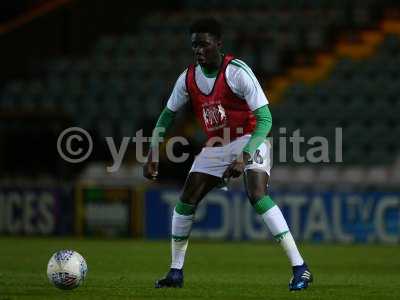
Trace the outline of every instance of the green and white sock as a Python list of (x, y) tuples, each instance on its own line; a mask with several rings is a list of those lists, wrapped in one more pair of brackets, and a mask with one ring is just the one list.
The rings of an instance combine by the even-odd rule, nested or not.
[(185, 256), (188, 244), (188, 240), (192, 226), (194, 218), (195, 206), (188, 204), (179, 201), (176, 206), (173, 213), (172, 222), (171, 256), (172, 256), (171, 268), (182, 269), (184, 264)]
[(276, 240), (281, 244), (289, 259), (292, 266), (301, 265), (305, 262), (304, 261), (299, 252), (295, 242), (289, 230), (288, 226), (284, 217), (281, 211), (277, 205), (273, 201), (270, 196), (263, 196), (254, 206), (257, 213), (260, 214), (264, 222), (267, 226)]
[(280, 235), (278, 236), (280, 237), (275, 237), (282, 246), (290, 261), (292, 266), (296, 266), (301, 265), (305, 262), (304, 261), (300, 253), (299, 252), (293, 237), (289, 230), (287, 232)]

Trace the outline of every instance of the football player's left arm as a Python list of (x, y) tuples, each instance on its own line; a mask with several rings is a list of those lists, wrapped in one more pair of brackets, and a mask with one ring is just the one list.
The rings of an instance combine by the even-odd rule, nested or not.
[(238, 76), (238, 86), (241, 90), (245, 100), (252, 111), (256, 119), (256, 125), (247, 144), (243, 147), (243, 155), (252, 156), (261, 144), (264, 143), (272, 127), (272, 117), (268, 105), (268, 100), (260, 84), (250, 68), (245, 69), (240, 72), (240, 76)]
[(246, 163), (250, 160), (257, 149), (265, 140), (272, 127), (272, 117), (268, 105), (268, 101), (260, 85), (252, 72), (248, 72), (242, 71), (237, 84), (238, 87), (241, 91), (249, 107), (253, 112), (256, 119), (256, 125), (247, 144), (244, 147), (240, 157), (233, 161), (224, 173), (224, 177), (238, 177), (243, 173)]
[(251, 135), (251, 137), (248, 142), (243, 149), (241, 156), (232, 162), (225, 172), (223, 177), (239, 177), (243, 173), (245, 166), (246, 162), (250, 161), (253, 155), (257, 149), (265, 140), (272, 127), (272, 117), (267, 104), (253, 111), (256, 119), (256, 125), (254, 130)]
[(272, 116), (270, 111), (268, 105), (265, 105), (253, 111), (253, 113), (256, 119), (256, 125), (254, 130), (251, 135), (251, 137), (248, 142), (243, 149), (243, 152), (251, 156), (252, 156), (260, 145), (264, 142), (272, 127)]

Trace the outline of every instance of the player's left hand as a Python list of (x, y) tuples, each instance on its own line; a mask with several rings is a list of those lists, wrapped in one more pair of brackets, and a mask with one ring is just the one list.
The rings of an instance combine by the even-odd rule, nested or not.
[(230, 164), (223, 174), (223, 178), (229, 178), (231, 177), (236, 178), (240, 176), (244, 171), (245, 166), (247, 161), (249, 161), (251, 157), (250, 154), (246, 153), (247, 152), (242, 152), (242, 154)]

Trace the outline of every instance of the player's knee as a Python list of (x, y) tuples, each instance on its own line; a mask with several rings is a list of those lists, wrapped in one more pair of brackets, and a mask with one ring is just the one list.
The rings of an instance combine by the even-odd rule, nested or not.
[(196, 205), (190, 204), (192, 203), (183, 202), (180, 200), (179, 200), (176, 205), (174, 210), (177, 214), (182, 215), (191, 215), (195, 214), (196, 209)]
[(185, 197), (183, 194), (180, 198), (180, 201), (185, 204), (192, 205), (197, 205), (197, 199), (194, 197)]
[(247, 195), (250, 202), (253, 206), (259, 200), (266, 195), (266, 192), (264, 188), (258, 188), (256, 189), (252, 189), (251, 191), (247, 191)]

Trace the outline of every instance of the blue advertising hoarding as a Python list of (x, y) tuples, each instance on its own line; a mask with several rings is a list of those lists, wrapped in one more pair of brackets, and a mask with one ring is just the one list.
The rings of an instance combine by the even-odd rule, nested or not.
[[(277, 191), (270, 194), (281, 208), (295, 237), (300, 240), (311, 241), (336, 242), (372, 242), (397, 243), (400, 239), (400, 193), (348, 193), (326, 192), (294, 193)], [(190, 236), (203, 239), (242, 240), (257, 240), (270, 239), (271, 237), (266, 227), (250, 205), (244, 192), (236, 191), (216, 191), (207, 195), (198, 208), (196, 214), (196, 221)], [(168, 238), (170, 234), (170, 227), (172, 211), (179, 196), (179, 191), (172, 189), (151, 189), (145, 193), (145, 221), (144, 236), (150, 238)]]
[(0, 234), (19, 235), (42, 235), (65, 234), (71, 234), (73, 208), (71, 198), (71, 192), (67, 189), (62, 188), (14, 187), (2, 187), (0, 190)]

